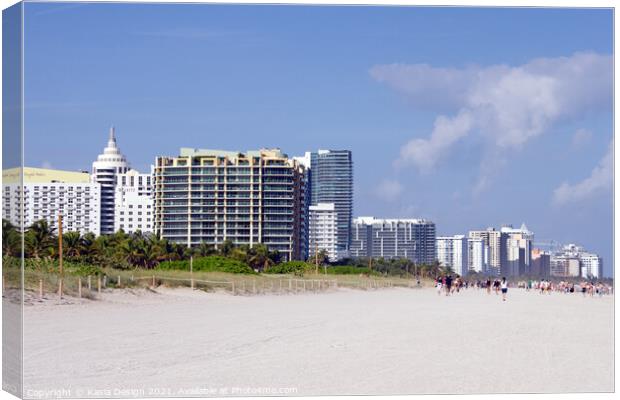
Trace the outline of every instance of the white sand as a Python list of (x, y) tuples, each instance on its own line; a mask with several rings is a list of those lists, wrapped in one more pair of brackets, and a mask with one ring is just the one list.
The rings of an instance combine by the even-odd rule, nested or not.
[(539, 392), (613, 391), (613, 297), (583, 298), (578, 294), (544, 296), (515, 289), (509, 291), (509, 301), (502, 303), (499, 297), (471, 289), (454, 297), (440, 297), (431, 289), (392, 289), (367, 292), (347, 290), (323, 294), (279, 296), (237, 297), (178, 289), (155, 294), (139, 291), (135, 295), (120, 290), (106, 296), (106, 300), (64, 305), (45, 304), (25, 307), (24, 385), (27, 397), (54, 397), (56, 393), (47, 390), (66, 389), (69, 396), (88, 397), (174, 396), (191, 395), (259, 394), (265, 388), (293, 388), (295, 395)]

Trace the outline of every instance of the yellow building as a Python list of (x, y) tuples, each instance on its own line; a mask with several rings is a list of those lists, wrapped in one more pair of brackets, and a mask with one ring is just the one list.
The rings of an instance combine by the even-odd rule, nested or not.
[[(89, 173), (39, 168), (23, 167), (24, 183), (90, 183), (90, 178)], [(11, 184), (20, 182), (20, 172), (23, 168), (12, 168), (3, 170), (3, 174), (2, 178), (3, 184)]]

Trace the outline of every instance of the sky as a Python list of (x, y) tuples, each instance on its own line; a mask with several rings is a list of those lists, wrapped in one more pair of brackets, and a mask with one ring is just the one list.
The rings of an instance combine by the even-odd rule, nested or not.
[(24, 41), (25, 166), (87, 171), (106, 143), (109, 127), (115, 125), (119, 146), (134, 168), (146, 173), (157, 155), (177, 155), (180, 147), (210, 148), (242, 151), (264, 147), (278, 147), (291, 156), (318, 149), (351, 149), (354, 161), (354, 216), (425, 218), (435, 221), (438, 235), (466, 234), (468, 230), (524, 223), (535, 233), (535, 242), (576, 243), (603, 256), (605, 276), (613, 272), (613, 149), (613, 15), (610, 9), (352, 7), (153, 4), (96, 4), (26, 3)]

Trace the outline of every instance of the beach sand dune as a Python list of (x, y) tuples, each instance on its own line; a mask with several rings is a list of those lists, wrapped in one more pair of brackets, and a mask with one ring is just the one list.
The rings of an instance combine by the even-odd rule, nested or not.
[(497, 296), (471, 289), (451, 297), (439, 296), (431, 289), (395, 289), (371, 291), (342, 290), (321, 294), (242, 297), (178, 289), (154, 292), (115, 290), (102, 300), (60, 305), (49, 303), (25, 307), (24, 382), (27, 397), (54, 397), (54, 389), (65, 389), (76, 397), (103, 397), (277, 394), (299, 395), (550, 392), (613, 391), (613, 297), (595, 298), (558, 294), (548, 296), (512, 289), (506, 303)]

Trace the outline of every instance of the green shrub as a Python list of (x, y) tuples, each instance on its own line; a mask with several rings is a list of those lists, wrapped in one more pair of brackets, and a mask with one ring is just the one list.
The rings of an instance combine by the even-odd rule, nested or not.
[(346, 275), (355, 274), (376, 275), (382, 275), (374, 270), (372, 270), (367, 267), (360, 267), (348, 265), (340, 265), (338, 266), (331, 266), (327, 267), (326, 272), (329, 274), (337, 274)]
[(295, 274), (297, 275), (302, 274), (305, 272), (312, 271), (316, 268), (314, 265), (301, 261), (289, 261), (282, 263), (273, 265), (264, 270), (264, 273), (271, 274)]
[[(193, 259), (193, 270), (197, 272), (221, 272), (241, 274), (255, 274), (255, 271), (250, 268), (246, 263), (233, 259), (220, 256), (208, 256)], [(182, 260), (180, 261), (169, 261), (161, 262), (156, 269), (161, 270), (180, 270), (189, 271), (190, 267), (190, 260)]]

